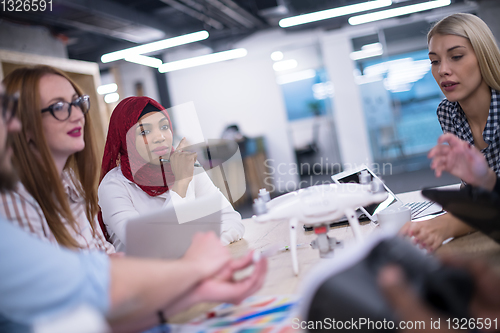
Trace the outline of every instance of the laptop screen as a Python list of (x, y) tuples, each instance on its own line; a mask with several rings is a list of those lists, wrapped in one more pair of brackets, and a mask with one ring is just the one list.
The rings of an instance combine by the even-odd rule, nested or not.
[[(369, 215), (373, 216), (397, 201), (395, 197), (392, 192), (385, 190), (388, 192), (388, 196), (386, 200), (380, 203), (370, 205), (364, 208)], [(358, 173), (354, 173), (344, 177), (335, 179), (340, 183), (360, 183)], [(375, 176), (368, 168), (363, 170), (367, 170), (371, 177), (372, 180)]]

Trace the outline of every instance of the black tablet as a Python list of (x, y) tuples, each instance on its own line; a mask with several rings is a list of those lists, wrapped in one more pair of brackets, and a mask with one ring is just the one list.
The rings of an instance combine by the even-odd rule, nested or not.
[(495, 192), (489, 192), (479, 188), (475, 188), (471, 186), (466, 186), (459, 190), (450, 190), (428, 189), (422, 190), (422, 195), (440, 204), (444, 210), (452, 214), (464, 222), (482, 232), (500, 244), (500, 196)]

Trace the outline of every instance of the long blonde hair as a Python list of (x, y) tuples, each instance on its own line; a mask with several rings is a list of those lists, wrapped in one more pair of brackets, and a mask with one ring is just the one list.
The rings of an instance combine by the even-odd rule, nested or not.
[[(22, 131), (13, 134), (13, 163), (23, 184), (40, 206), (51, 230), (59, 244), (71, 248), (80, 248), (79, 244), (71, 235), (61, 220), (66, 220), (73, 229), (77, 231), (77, 223), (71, 211), (67, 196), (50, 151), (42, 126), (42, 118), (39, 85), (40, 80), (43, 76), (51, 74), (62, 76), (70, 82), (79, 96), (83, 94), (81, 89), (68, 77), (62, 72), (50, 66), (36, 66), (16, 69), (2, 80), (8, 94), (20, 93), (17, 114), (22, 124)], [(85, 200), (86, 215), (95, 234), (96, 230), (95, 216), (98, 210), (97, 190), (98, 176), (97, 158), (91, 119), (88, 112), (85, 116), (84, 133), (85, 148), (69, 157), (64, 168), (72, 179), (79, 193)], [(38, 159), (32, 154), (35, 147)], [(33, 138), (28, 142), (28, 137)]]
[(466, 13), (457, 13), (446, 17), (436, 23), (427, 35), (428, 44), (432, 37), (437, 34), (442, 35), (454, 35), (463, 37), (469, 40), (475, 53), (480, 69), (482, 77), (488, 86), (496, 90), (500, 90), (500, 52), (494, 37), (491, 31), (484, 21), (474, 15)]

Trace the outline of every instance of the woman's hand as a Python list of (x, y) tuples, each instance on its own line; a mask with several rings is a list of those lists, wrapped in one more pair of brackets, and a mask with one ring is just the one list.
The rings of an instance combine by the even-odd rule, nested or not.
[[(267, 269), (267, 259), (263, 258), (257, 263), (253, 263), (253, 252), (249, 252), (246, 256), (232, 260), (227, 264), (215, 275), (200, 282), (197, 287), (181, 297), (180, 299), (167, 309), (168, 316), (174, 315), (192, 306), (201, 302), (224, 302), (238, 304), (261, 288), (265, 280)], [(240, 280), (234, 280), (233, 276), (237, 271), (245, 269), (254, 264), (254, 270), (249, 276)]]
[(474, 229), (450, 214), (444, 214), (434, 218), (423, 221), (406, 223), (401, 229), (399, 233), (406, 236), (413, 237), (413, 239), (420, 247), (432, 252), (442, 245), (443, 242), (448, 238), (461, 236), (473, 231)]
[(170, 162), (173, 173), (175, 177), (175, 182), (170, 188), (182, 197), (185, 197), (187, 190), (187, 188), (193, 177), (194, 171), (194, 164), (198, 155), (194, 152), (188, 152), (183, 150), (187, 145), (186, 139), (183, 138), (176, 149), (170, 156)]
[(443, 241), (452, 236), (448, 236), (447, 221), (440, 220), (438, 215), (438, 217), (428, 220), (417, 222), (407, 222), (401, 229), (399, 233), (409, 237), (413, 237), (413, 241), (421, 247), (430, 252), (435, 251), (443, 242)]
[(431, 168), (435, 170), (436, 177), (440, 177), (443, 171), (449, 172), (451, 174), (458, 177), (467, 183), (472, 185), (481, 187), (491, 191), (496, 183), (496, 176), (493, 170), (489, 168), (486, 160), (483, 154), (473, 146), (450, 133), (445, 133), (439, 137), (438, 144), (430, 150), (428, 157), (432, 159)]

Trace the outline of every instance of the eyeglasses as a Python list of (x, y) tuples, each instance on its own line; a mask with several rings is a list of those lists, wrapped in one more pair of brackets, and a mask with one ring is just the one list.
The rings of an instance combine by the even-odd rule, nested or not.
[(18, 101), (18, 97), (16, 96), (5, 94), (0, 94), (0, 100), (1, 114), (4, 121), (4, 122), (8, 124), (15, 116), (15, 115), (17, 108)]
[(41, 110), (42, 113), (46, 112), (50, 112), (53, 117), (60, 121), (64, 121), (68, 119), (71, 115), (71, 107), (76, 106), (80, 108), (84, 115), (89, 112), (90, 104), (90, 99), (88, 95), (82, 95), (72, 102), (70, 103), (61, 101), (51, 105)]

